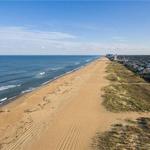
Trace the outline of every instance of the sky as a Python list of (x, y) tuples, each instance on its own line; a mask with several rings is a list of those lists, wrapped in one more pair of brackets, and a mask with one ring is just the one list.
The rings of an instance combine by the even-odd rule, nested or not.
[(0, 55), (102, 55), (110, 53), (137, 55), (143, 54), (146, 55), (150, 54), (150, 1), (125, 1), (121, 0), (115, 1), (78, 1), (80, 0), (74, 1), (54, 1), (50, 0), (44, 1), (37, 0), (21, 1), (4, 1), (0, 0)]

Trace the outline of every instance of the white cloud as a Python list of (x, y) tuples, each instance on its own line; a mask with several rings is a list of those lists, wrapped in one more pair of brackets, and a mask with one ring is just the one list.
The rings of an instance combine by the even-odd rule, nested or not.
[(101, 43), (101, 41), (97, 42), (92, 41), (88, 42), (82, 41), (81, 39), (74, 35), (68, 33), (60, 32), (54, 32), (38, 31), (23, 27), (0, 27), (0, 54), (35, 54), (39, 55), (44, 54), (103, 54), (113, 52), (123, 54), (136, 54), (137, 52), (140, 54), (150, 54), (150, 48), (149, 50), (150, 45), (144, 46), (139, 43), (138, 44), (134, 44), (134, 43), (130, 44), (124, 41), (122, 37), (114, 37), (110, 43), (105, 42)]
[(116, 36), (112, 37), (112, 40), (118, 42), (127, 42), (127, 38), (126, 38), (122, 36)]
[(12, 39), (17, 40), (57, 40), (72, 39), (76, 38), (76, 37), (70, 34), (61, 32), (47, 32), (39, 31), (29, 30), (28, 28), (22, 27), (0, 27), (0, 39), (9, 39), (14, 40)]

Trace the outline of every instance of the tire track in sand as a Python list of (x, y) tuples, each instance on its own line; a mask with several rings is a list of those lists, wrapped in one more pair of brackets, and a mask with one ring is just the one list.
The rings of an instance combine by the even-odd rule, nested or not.
[(36, 135), (37, 136), (40, 132), (42, 128), (41, 124), (36, 124), (32, 126), (30, 126), (18, 139), (17, 138), (15, 142), (12, 141), (9, 145), (5, 146), (7, 147), (3, 149), (6, 150), (4, 149), (8, 150), (17, 150), (22, 148), (20, 146), (24, 143), (28, 141), (34, 136)]
[(72, 150), (76, 149), (78, 143), (79, 143), (78, 139), (80, 135), (79, 127), (73, 123), (69, 128), (69, 130), (64, 134), (59, 142), (57, 147), (56, 150)]

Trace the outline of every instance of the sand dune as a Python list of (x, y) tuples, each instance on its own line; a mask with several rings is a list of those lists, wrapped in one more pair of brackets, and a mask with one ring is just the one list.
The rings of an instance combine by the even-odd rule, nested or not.
[[(91, 63), (85, 67), (72, 73), (66, 75), (38, 89), (19, 98), (13, 102), (1, 108), (0, 115), (0, 149), (5, 150), (21, 150), (19, 149), (26, 150), (86, 150), (91, 149), (90, 145), (92, 137), (96, 134), (97, 131), (104, 131), (110, 128), (111, 124), (122, 121), (126, 118), (134, 118), (142, 115), (137, 113), (115, 113), (109, 112), (101, 105), (102, 99), (102, 88), (108, 84), (109, 84), (105, 77), (105, 69), (109, 61), (105, 58), (102, 58)], [(142, 116), (146, 115), (148, 114), (143, 114)]]

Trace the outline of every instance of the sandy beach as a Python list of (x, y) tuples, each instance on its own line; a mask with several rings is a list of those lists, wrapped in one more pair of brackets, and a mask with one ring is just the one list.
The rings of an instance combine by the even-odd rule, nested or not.
[(140, 116), (147, 116), (147, 114), (145, 113), (128, 112), (124, 113), (113, 113), (106, 110), (102, 104), (101, 104), (103, 100), (102, 95), (103, 93), (102, 88), (109, 84), (105, 77), (106, 75), (105, 69), (110, 60), (103, 57), (78, 70), (74, 72), (61, 77), (50, 83), (39, 88), (32, 92), (26, 94), (18, 98), (14, 101), (0, 108), (0, 149), (3, 150), (71, 150), (86, 150), (91, 149), (91, 145), (92, 139), (95, 135), (97, 131), (105, 131), (110, 128), (113, 123), (121, 122), (125, 119), (133, 119)]

